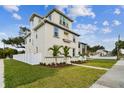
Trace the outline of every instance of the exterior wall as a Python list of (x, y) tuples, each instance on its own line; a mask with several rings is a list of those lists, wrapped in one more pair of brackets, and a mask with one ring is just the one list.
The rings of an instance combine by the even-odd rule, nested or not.
[(32, 29), (40, 23), (42, 19), (38, 17), (35, 16), (31, 22), (30, 20), (30, 25), (31, 29)]
[[(61, 25), (60, 22), (60, 14), (54, 11), (51, 15), (51, 19), (53, 19), (51, 21), (57, 24)], [(73, 28), (72, 27), (72, 22), (68, 20), (69, 29)], [(63, 26), (63, 25), (62, 24), (62, 26)]]
[[(31, 35), (30, 36), (26, 38), (26, 54), (35, 54), (40, 53), (44, 54), (45, 50), (44, 52), (44, 47), (45, 39), (44, 41), (45, 37), (44, 39), (45, 30), (44, 25), (42, 26), (38, 29), (36, 31), (32, 29), (37, 25), (34, 24), (32, 27), (31, 31)], [(38, 19), (40, 19), (38, 17), (34, 17), (34, 23), (39, 24), (38, 23)], [(29, 39), (31, 39), (31, 42), (29, 42)], [(43, 54), (42, 56), (44, 57)], [(36, 23), (35, 21), (36, 19)]]
[(85, 45), (80, 43), (79, 52), (80, 54), (87, 53), (87, 45)]
[[(48, 57), (52, 57), (53, 55), (52, 56), (52, 51), (48, 51), (48, 49), (54, 45), (58, 45), (67, 46), (71, 48), (68, 55), (73, 56), (73, 47), (75, 50), (75, 56), (78, 56), (78, 46), (79, 38), (78, 36), (64, 30), (60, 28), (59, 29), (59, 36), (58, 38), (54, 37), (54, 26), (48, 23), (46, 23), (35, 31), (34, 29), (42, 20), (42, 19), (38, 17), (34, 17), (33, 19), (34, 20), (30, 22), (31, 34), (29, 37), (27, 37), (25, 41), (26, 43), (25, 48), (26, 46), (26, 54), (29, 58), (30, 57), (33, 55), (37, 55), (41, 54), (42, 56), (42, 60), (43, 62), (43, 58)], [(57, 23), (55, 24), (59, 24), (60, 18), (60, 14), (56, 13), (58, 12), (53, 12), (52, 15), (52, 22)], [(65, 42), (64, 43), (63, 39), (66, 39), (72, 42), (69, 43)], [(73, 23), (69, 21), (69, 27), (71, 30), (71, 24)], [(73, 36), (75, 36), (75, 42), (73, 42)], [(69, 34), (67, 36), (63, 33), (65, 32)], [(61, 48), (61, 52), (63, 51)]]
[(69, 52), (69, 55), (72, 56), (72, 49), (75, 48), (75, 55), (78, 56), (78, 44), (79, 40), (78, 36), (75, 35), (76, 42), (74, 44), (73, 39), (73, 34), (68, 32), (68, 38), (65, 38), (67, 39), (73, 42), (68, 43), (63, 41), (64, 37), (65, 39), (64, 33), (64, 30), (60, 29), (59, 30), (59, 37), (57, 38), (58, 37), (54, 37), (54, 26), (47, 23), (45, 25), (45, 35), (44, 33), (45, 37), (45, 43), (46, 41), (45, 46), (45, 56), (52, 56), (52, 52), (47, 50), (54, 45), (60, 45), (67, 46), (71, 48)]

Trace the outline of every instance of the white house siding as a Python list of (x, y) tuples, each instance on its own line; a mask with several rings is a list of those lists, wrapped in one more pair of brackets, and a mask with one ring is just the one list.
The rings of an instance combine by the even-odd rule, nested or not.
[[(39, 61), (37, 62), (36, 63), (44, 61), (44, 58), (47, 57), (52, 57), (52, 51), (48, 51), (48, 49), (54, 45), (58, 45), (67, 46), (71, 48), (68, 55), (73, 56), (73, 47), (75, 50), (75, 56), (78, 56), (79, 49), (78, 47), (79, 37), (76, 35), (62, 29), (58, 27), (59, 29), (59, 38), (54, 37), (54, 25), (47, 23), (47, 22), (45, 23), (40, 27), (36, 30), (33, 29), (39, 24), (39, 23), (43, 21), (40, 17), (35, 16), (34, 18), (33, 16), (33, 20), (30, 23), (31, 34), (30, 36), (26, 38), (26, 46), (25, 44), (26, 50), (26, 55), (24, 59), (27, 60), (28, 63), (32, 63), (31, 59), (32, 61), (34, 58), (34, 57), (38, 56), (37, 60), (36, 58), (35, 60)], [(51, 21), (56, 24), (60, 25), (60, 14), (54, 11), (51, 15), (52, 19)], [(69, 27), (70, 31), (71, 29), (72, 22), (68, 20)], [(67, 39), (71, 41), (70, 43), (64, 42), (63, 39)], [(68, 33), (68, 37), (67, 38), (64, 34), (64, 32), (67, 32)], [(75, 41), (77, 42), (73, 42), (73, 36), (75, 36)], [(31, 39), (31, 42), (28, 41)], [(36, 39), (36, 35), (37, 33), (37, 37)], [(62, 52), (63, 52), (62, 48), (61, 51)]]
[[(60, 24), (60, 14), (55, 11), (51, 14), (52, 20), (51, 21), (57, 24)], [(69, 29), (73, 28), (72, 27), (72, 22), (67, 19), (68, 21)], [(62, 25), (61, 24), (61, 26), (62, 26)]]
[(75, 35), (76, 41), (74, 44), (73, 40), (73, 36), (74, 34), (67, 32), (69, 33), (68, 36), (68, 40), (71, 40), (73, 42), (67, 43), (63, 41), (64, 37), (64, 30), (60, 28), (59, 29), (59, 37), (58, 38), (54, 37), (54, 26), (50, 24), (46, 23), (45, 26), (45, 35), (44, 33), (45, 37), (45, 43), (46, 41), (45, 46), (45, 56), (52, 56), (52, 52), (48, 51), (48, 49), (54, 45), (60, 45), (67, 46), (71, 48), (69, 52), (70, 52), (70, 56), (72, 56), (72, 48), (75, 48), (75, 55), (78, 56), (78, 43), (79, 41), (78, 36)]
[(87, 53), (87, 45), (80, 43), (79, 52), (80, 54)]

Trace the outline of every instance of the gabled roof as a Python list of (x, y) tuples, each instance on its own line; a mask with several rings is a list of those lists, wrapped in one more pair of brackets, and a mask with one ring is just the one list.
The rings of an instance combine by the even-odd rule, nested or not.
[(46, 23), (48, 23), (52, 25), (56, 26), (66, 31), (76, 35), (79, 36), (81, 36), (79, 34), (73, 31), (62, 26), (52, 22), (46, 19), (44, 19), (44, 22), (39, 24), (40, 25), (38, 25), (33, 29), (36, 30), (40, 28), (40, 27)]
[(51, 10), (46, 16), (47, 17), (52, 13), (55, 11), (61, 15), (62, 15), (66, 18), (72, 22), (74, 21), (71, 19), (62, 12), (55, 8)]
[[(30, 18), (30, 22), (35, 16), (40, 18), (43, 19), (44, 19), (44, 21), (48, 23), (56, 26), (62, 29), (64, 29), (64, 30), (74, 34), (78, 36), (81, 36), (79, 34), (73, 31), (62, 26), (52, 22), (46, 19), (46, 17), (50, 15), (51, 13), (55, 11), (62, 15), (72, 22), (74, 21), (68, 17), (63, 13), (60, 11), (56, 9), (51, 10), (45, 17), (39, 15), (35, 13), (32, 14)], [(39, 26), (35, 28), (37, 29), (41, 26), (43, 25), (37, 25)]]
[(42, 19), (45, 18), (35, 13), (33, 13), (30, 18), (29, 20), (31, 21), (36, 15), (38, 17)]

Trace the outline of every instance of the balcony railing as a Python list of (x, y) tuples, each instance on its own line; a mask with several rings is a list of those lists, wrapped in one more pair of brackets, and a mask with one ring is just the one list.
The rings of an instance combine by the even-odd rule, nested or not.
[(65, 39), (64, 37), (63, 41), (67, 43), (71, 43), (72, 41), (68, 39)]

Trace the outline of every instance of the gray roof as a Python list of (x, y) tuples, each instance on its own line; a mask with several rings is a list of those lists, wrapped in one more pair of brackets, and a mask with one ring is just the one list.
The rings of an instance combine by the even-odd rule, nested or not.
[(86, 43), (80, 42), (79, 41), (80, 44), (87, 45)]
[(79, 34), (73, 31), (62, 26), (52, 22), (46, 19), (44, 19), (44, 23), (42, 23), (35, 27), (34, 30), (36, 30), (46, 23), (48, 23), (52, 25), (56, 26), (66, 31), (76, 35), (79, 36), (81, 36)]

